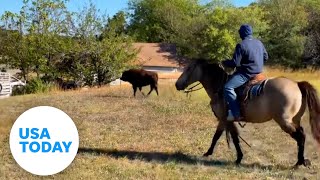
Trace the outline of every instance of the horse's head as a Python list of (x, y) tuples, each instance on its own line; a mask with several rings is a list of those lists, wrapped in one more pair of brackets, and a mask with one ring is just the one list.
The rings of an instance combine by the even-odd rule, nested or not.
[(199, 59), (201, 60), (194, 60), (187, 66), (185, 68), (183, 72), (179, 78), (176, 83), (176, 89), (179, 90), (183, 90), (189, 86), (191, 84), (198, 81), (202, 83), (203, 85), (209, 87), (212, 92), (216, 92), (219, 91), (225, 82), (227, 78), (227, 74), (224, 70), (224, 69), (219, 66), (219, 64), (215, 63), (210, 64), (205, 60)]
[(187, 66), (186, 66), (183, 72), (178, 79), (175, 85), (177, 90), (183, 90), (188, 86), (193, 83), (201, 80), (203, 72), (203, 66), (206, 64), (205, 60), (194, 60)]

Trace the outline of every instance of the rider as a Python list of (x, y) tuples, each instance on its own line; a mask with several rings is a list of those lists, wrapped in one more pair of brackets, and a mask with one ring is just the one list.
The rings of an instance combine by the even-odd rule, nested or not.
[(240, 116), (240, 110), (239, 105), (237, 101), (237, 96), (235, 92), (235, 89), (243, 85), (253, 77), (258, 74), (262, 73), (264, 63), (268, 58), (268, 54), (262, 42), (252, 37), (253, 32), (252, 28), (249, 24), (245, 24), (240, 27), (239, 32), (242, 42), (237, 45), (234, 52), (233, 59), (229, 60), (226, 60), (222, 62), (224, 66), (235, 68), (236, 66), (236, 71), (225, 85), (224, 88), (224, 94), (225, 98), (228, 103), (229, 107), (227, 119), (229, 121), (240, 121), (244, 118)]

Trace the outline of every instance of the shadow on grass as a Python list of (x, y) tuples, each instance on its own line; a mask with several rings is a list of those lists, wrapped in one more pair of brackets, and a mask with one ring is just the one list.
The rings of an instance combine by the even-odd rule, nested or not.
[[(109, 156), (115, 158), (126, 158), (130, 160), (140, 160), (148, 162), (154, 161), (155, 162), (165, 163), (168, 162), (175, 162), (183, 164), (188, 164), (193, 165), (198, 164), (202, 164), (206, 166), (228, 166), (232, 165), (236, 166), (234, 162), (217, 160), (206, 160), (202, 158), (195, 156), (188, 155), (181, 152), (170, 153), (160, 152), (143, 152), (131, 151), (121, 150), (109, 149), (89, 148), (78, 148), (78, 154), (89, 154), (97, 156)], [(273, 169), (282, 170), (287, 170), (291, 168), (280, 165), (264, 165), (257, 163), (253, 163), (251, 164), (242, 164), (238, 166), (241, 167), (250, 169), (273, 170)]]
[(98, 95), (95, 97), (104, 98), (117, 98), (122, 99), (126, 98), (133, 99), (144, 99), (148, 98), (152, 96), (152, 94), (148, 95), (146, 94), (148, 93), (141, 94), (143, 93), (139, 93), (139, 95), (137, 91), (136, 97), (133, 96), (133, 92), (132, 94), (119, 95), (113, 94), (108, 94)]
[(123, 95), (109, 94), (105, 94), (101, 95), (96, 95), (97, 97), (102, 98), (119, 98), (121, 99), (126, 98), (132, 98), (133, 96), (134, 95), (131, 96), (127, 95)]

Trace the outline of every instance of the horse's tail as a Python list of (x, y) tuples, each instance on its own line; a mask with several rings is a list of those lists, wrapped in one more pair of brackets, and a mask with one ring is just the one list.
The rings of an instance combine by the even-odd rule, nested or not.
[(315, 140), (320, 144), (320, 101), (318, 97), (317, 90), (309, 83), (305, 81), (301, 81), (303, 82), (298, 82), (298, 85), (303, 97), (307, 102), (308, 108), (309, 109), (310, 123), (312, 133)]

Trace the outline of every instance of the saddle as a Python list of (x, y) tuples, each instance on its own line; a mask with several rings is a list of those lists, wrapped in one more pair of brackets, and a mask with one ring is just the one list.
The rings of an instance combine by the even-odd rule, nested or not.
[(240, 105), (241, 113), (243, 116), (244, 114), (244, 109), (247, 104), (249, 100), (253, 99), (256, 97), (260, 96), (263, 92), (265, 85), (268, 79), (267, 80), (267, 76), (262, 73), (260, 73), (253, 77), (246, 83), (240, 87), (236, 89), (235, 89), (237, 96), (238, 101)]

